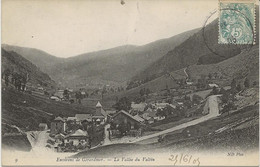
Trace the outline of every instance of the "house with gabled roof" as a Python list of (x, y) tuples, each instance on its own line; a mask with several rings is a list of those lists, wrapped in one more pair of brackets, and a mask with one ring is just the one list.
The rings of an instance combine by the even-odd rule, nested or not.
[(90, 122), (92, 121), (92, 114), (76, 114), (75, 116), (76, 120), (80, 122), (81, 123), (85, 121)]
[(39, 126), (39, 130), (44, 131), (48, 129), (48, 125), (45, 123), (40, 123)]
[(60, 143), (64, 142), (65, 135), (64, 135), (61, 133), (57, 134), (54, 136), (54, 138), (56, 143)]
[(147, 103), (141, 103), (137, 104), (133, 102), (131, 104), (131, 109), (134, 111), (143, 112), (144, 111), (146, 106), (147, 106)]
[(123, 110), (120, 111), (113, 116), (113, 121), (112, 121), (115, 126), (119, 126), (123, 124), (126, 125), (129, 130), (134, 129), (139, 129), (140, 127), (140, 126), (144, 125), (141, 120), (136, 117), (133, 116), (127, 112)]
[(56, 117), (51, 123), (51, 127), (50, 134), (54, 135), (60, 133), (64, 133), (66, 130), (66, 123), (65, 119), (64, 119), (60, 117)]
[(80, 129), (76, 130), (76, 131), (71, 133), (64, 137), (64, 140), (65, 144), (70, 144), (76, 146), (81, 145), (79, 144), (84, 145), (88, 144), (89, 138), (89, 136), (87, 132)]

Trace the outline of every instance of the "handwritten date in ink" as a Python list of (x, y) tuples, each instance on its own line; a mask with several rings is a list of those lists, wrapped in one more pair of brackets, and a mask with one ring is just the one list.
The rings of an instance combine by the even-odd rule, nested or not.
[(169, 160), (173, 162), (174, 166), (177, 164), (179, 165), (183, 164), (186, 165), (190, 164), (191, 165), (195, 165), (199, 166), (200, 164), (200, 162), (199, 157), (195, 157), (191, 155), (185, 154), (179, 154), (173, 155), (174, 154), (170, 155), (170, 156)]

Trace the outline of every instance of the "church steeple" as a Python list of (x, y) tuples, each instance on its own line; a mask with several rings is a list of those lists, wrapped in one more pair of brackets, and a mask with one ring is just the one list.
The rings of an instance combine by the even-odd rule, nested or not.
[(96, 106), (96, 115), (101, 115), (102, 106), (100, 102), (98, 101), (97, 105)]
[(102, 108), (102, 106), (100, 102), (98, 100), (97, 106), (96, 104), (96, 108)]

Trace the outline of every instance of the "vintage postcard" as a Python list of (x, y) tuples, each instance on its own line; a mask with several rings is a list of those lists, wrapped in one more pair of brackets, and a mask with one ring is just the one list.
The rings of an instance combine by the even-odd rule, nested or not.
[(1, 5), (1, 160), (3, 166), (126, 166), (259, 166), (259, 2), (254, 0), (115, 0), (2, 0)]

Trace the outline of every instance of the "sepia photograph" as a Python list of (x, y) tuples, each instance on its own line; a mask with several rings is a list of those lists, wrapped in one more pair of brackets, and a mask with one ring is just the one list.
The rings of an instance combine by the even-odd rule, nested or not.
[(85, 0), (1, 0), (1, 7), (1, 162), (1, 166), (145, 166), (259, 166), (259, 1), (252, 0)]

